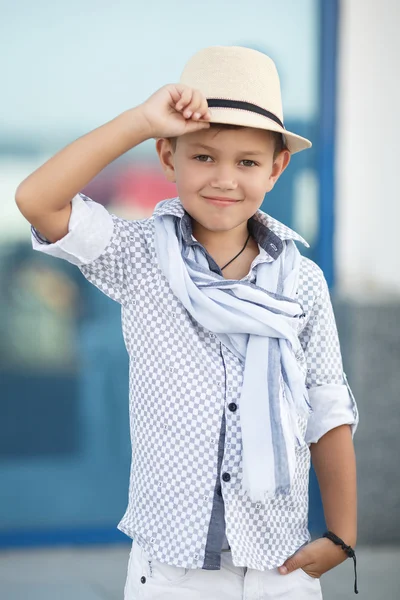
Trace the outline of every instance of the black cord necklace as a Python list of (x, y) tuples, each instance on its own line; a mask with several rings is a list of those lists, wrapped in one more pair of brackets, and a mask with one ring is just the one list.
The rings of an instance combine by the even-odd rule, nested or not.
[(238, 254), (225, 265), (221, 269), (221, 271), (227, 267), (229, 265), (244, 251), (250, 238), (250, 234), (249, 234), (245, 243), (243, 247)]

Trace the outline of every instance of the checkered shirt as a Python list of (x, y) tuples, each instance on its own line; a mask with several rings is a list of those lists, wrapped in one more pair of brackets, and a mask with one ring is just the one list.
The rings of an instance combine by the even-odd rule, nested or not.
[[(278, 567), (302, 545), (310, 540), (308, 528), (308, 486), (310, 454), (308, 445), (297, 449), (297, 464), (291, 494), (278, 496), (263, 503), (253, 503), (242, 486), (242, 450), (240, 416), (240, 394), (243, 377), (243, 365), (218, 339), (215, 334), (198, 324), (174, 295), (157, 262), (154, 241), (154, 216), (170, 213), (188, 225), (191, 220), (176, 197), (157, 209), (151, 218), (134, 221), (126, 220), (111, 214), (103, 207), (80, 194), (74, 198), (68, 235), (51, 245), (32, 227), (32, 242), (34, 249), (65, 259), (78, 266), (85, 277), (110, 298), (121, 304), (123, 334), (129, 357), (129, 404), (132, 456), (128, 507), (118, 527), (142, 546), (151, 558), (173, 565), (188, 568), (203, 568), (216, 482), (219, 475), (225, 510), (226, 533), (235, 565), (262, 570)], [(307, 388), (313, 392), (314, 413), (307, 422), (300, 417), (299, 424), (309, 443), (315, 442), (330, 429), (346, 423), (356, 428), (358, 420), (357, 407), (343, 372), (339, 342), (327, 284), (320, 268), (303, 256), (297, 297), (304, 310), (298, 333), (303, 351), (297, 358), (306, 377)], [(292, 239), (306, 244), (298, 234), (260, 210), (249, 221), (260, 250), (244, 280), (255, 282), (257, 264), (274, 260), (265, 241), (272, 230), (282, 241)], [(223, 414), (226, 425), (224, 452), (219, 472), (217, 456)], [(318, 391), (333, 383), (341, 393), (328, 399), (326, 393), (319, 398)], [(225, 481), (221, 475), (230, 473), (230, 481)], [(233, 402), (238, 408), (233, 412), (228, 408)]]

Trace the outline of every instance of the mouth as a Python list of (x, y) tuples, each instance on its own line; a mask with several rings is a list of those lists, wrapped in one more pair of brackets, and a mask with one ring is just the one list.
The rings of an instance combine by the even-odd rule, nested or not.
[(225, 206), (227, 206), (235, 204), (240, 201), (235, 199), (224, 197), (213, 197), (203, 196), (203, 198), (207, 201), (216, 205)]

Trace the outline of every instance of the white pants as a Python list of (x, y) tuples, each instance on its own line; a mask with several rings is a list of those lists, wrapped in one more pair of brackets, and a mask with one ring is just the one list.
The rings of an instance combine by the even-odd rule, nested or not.
[(221, 556), (221, 569), (217, 571), (198, 569), (187, 569), (168, 565), (149, 558), (134, 540), (131, 550), (128, 567), (128, 573), (125, 587), (124, 600), (273, 600), (277, 599), (288, 600), (322, 600), (320, 581), (307, 575), (303, 570), (299, 569), (287, 575), (281, 575), (276, 569), (263, 571), (233, 566), (231, 552), (223, 552)]

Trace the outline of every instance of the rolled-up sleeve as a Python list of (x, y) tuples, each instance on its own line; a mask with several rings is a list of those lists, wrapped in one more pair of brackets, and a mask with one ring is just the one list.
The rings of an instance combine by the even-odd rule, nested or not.
[(92, 201), (84, 195), (78, 194), (72, 199), (72, 206), (67, 235), (55, 243), (51, 243), (45, 238), (35, 228), (31, 227), (33, 249), (49, 255), (63, 259), (79, 267), (95, 260), (103, 254), (113, 235), (113, 218), (102, 205)]
[(312, 412), (307, 425), (306, 440), (308, 444), (315, 443), (324, 435), (333, 428), (346, 424), (351, 425), (353, 436), (356, 430), (359, 419), (357, 405), (343, 369), (342, 359), (337, 329), (329, 291), (325, 278), (321, 271), (321, 281), (320, 290), (313, 305), (307, 324), (300, 336), (300, 340), (305, 354), (307, 366), (307, 376), (306, 381)]
[(81, 193), (72, 199), (72, 209), (66, 236), (54, 243), (50, 243), (32, 226), (32, 243), (33, 249), (54, 257), (63, 259), (77, 266), (88, 280), (104, 293), (112, 299), (122, 304), (129, 302), (131, 298), (139, 275), (144, 276), (149, 264), (147, 252), (141, 228), (138, 221), (131, 221), (120, 218), (110, 213), (100, 204), (93, 201)]

